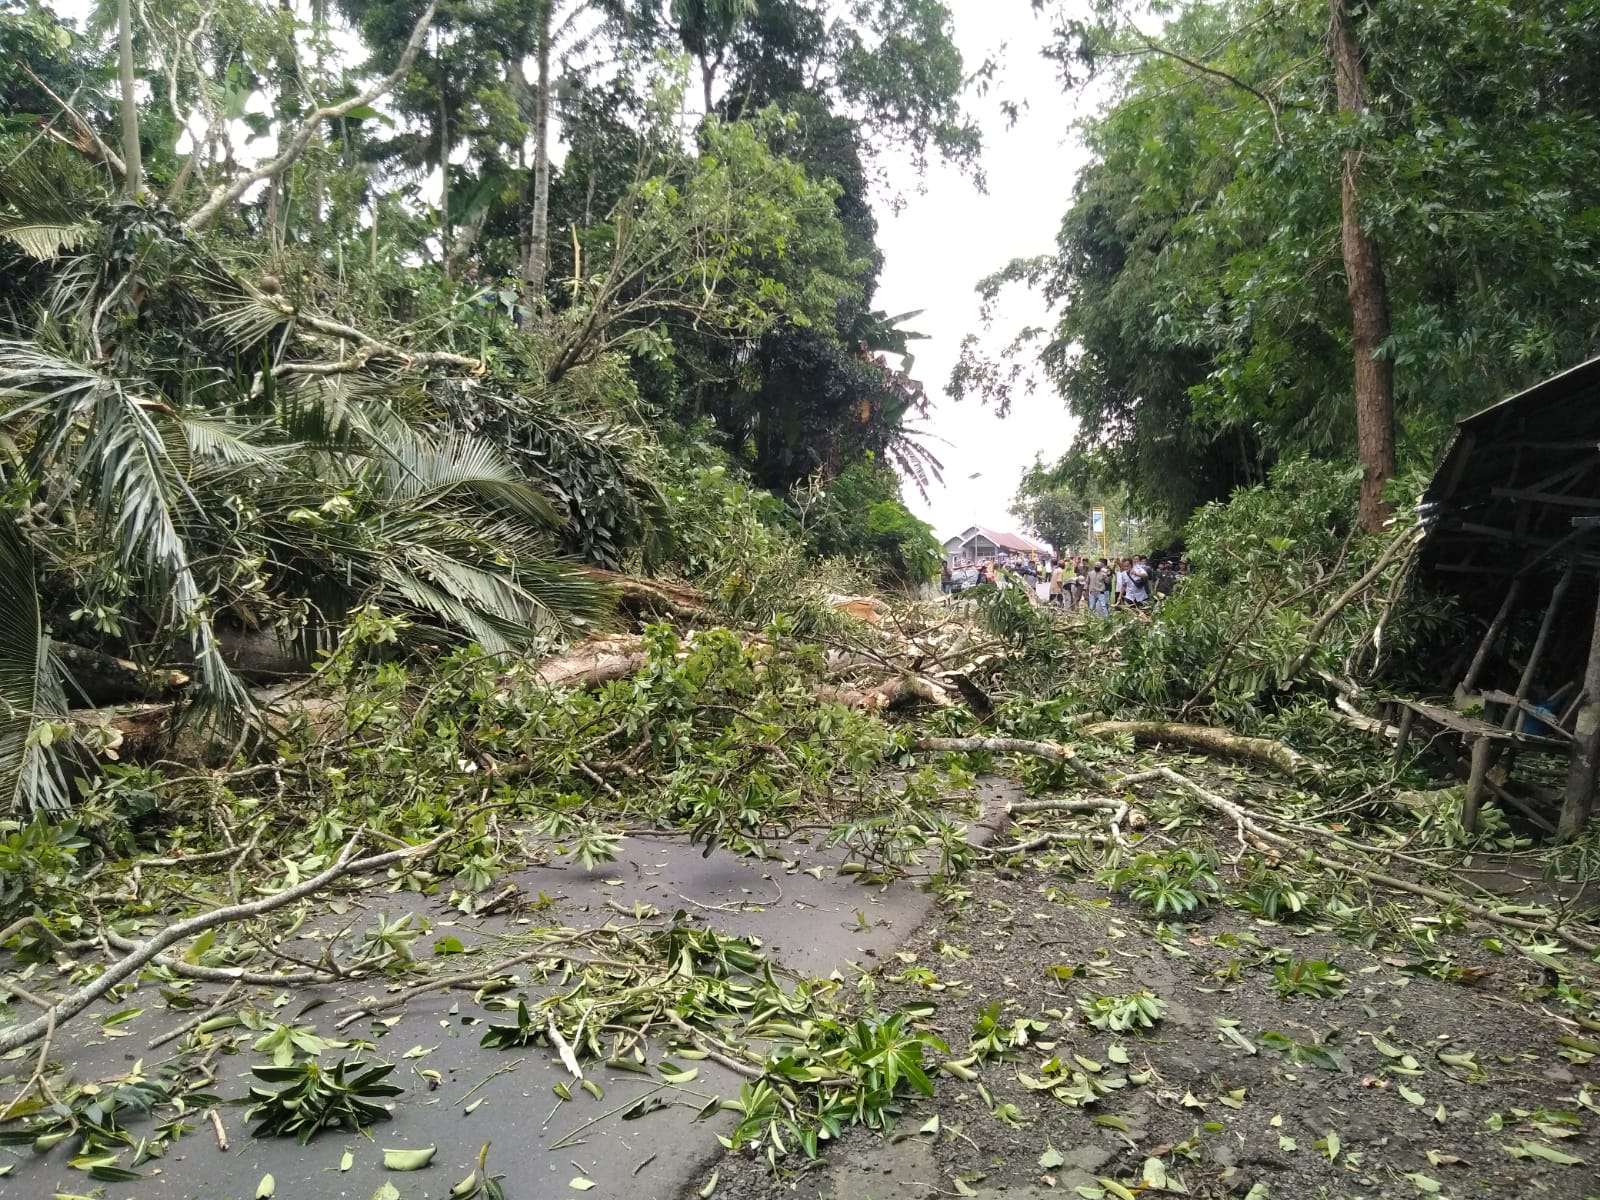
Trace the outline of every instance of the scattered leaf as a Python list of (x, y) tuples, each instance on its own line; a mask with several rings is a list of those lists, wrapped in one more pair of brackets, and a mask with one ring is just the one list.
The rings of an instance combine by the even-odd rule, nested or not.
[(578, 1176), (569, 1181), (569, 1188), (576, 1191), (584, 1192), (592, 1189), (597, 1186), (595, 1182), (583, 1176)]
[(1048, 1171), (1061, 1167), (1065, 1162), (1064, 1156), (1051, 1145), (1047, 1143), (1047, 1149), (1038, 1157), (1038, 1165), (1043, 1169)]
[(1509, 1153), (1518, 1158), (1537, 1158), (1561, 1165), (1583, 1165), (1585, 1160), (1537, 1142), (1525, 1141), (1519, 1147), (1506, 1147)]
[(1404, 1177), (1411, 1182), (1418, 1192), (1431, 1195), (1439, 1193), (1442, 1189), (1442, 1184), (1428, 1175), (1420, 1173), (1406, 1173)]
[(347, 1172), (354, 1166), (354, 1156), (352, 1152), (347, 1149), (342, 1156), (338, 1168), (340, 1172)]
[(271, 1200), (275, 1193), (276, 1186), (274, 1177), (271, 1173), (267, 1173), (261, 1179), (255, 1192), (255, 1200)]
[(437, 1147), (432, 1146), (418, 1149), (383, 1149), (383, 1166), (389, 1170), (405, 1172), (420, 1170), (428, 1166), (437, 1152)]

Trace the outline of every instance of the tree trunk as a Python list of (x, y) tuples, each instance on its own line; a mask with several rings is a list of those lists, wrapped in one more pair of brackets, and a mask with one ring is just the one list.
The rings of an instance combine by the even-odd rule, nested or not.
[[(1377, 245), (1360, 224), (1359, 149), (1351, 145), (1344, 152), (1341, 186), (1341, 240), (1352, 326), (1358, 454), (1363, 470), (1360, 504), (1360, 523), (1371, 532), (1379, 530), (1392, 511), (1382, 499), (1383, 487), (1396, 473), (1393, 364), (1378, 353), (1390, 334), (1385, 279)], [(1359, 45), (1347, 0), (1329, 0), (1331, 19), (1330, 44), (1339, 112), (1355, 115), (1366, 112), (1367, 102)]]
[(127, 198), (137, 198), (142, 186), (142, 175), (131, 24), (131, 0), (117, 0), (119, 52), (119, 68), (122, 97), (122, 154), (125, 166), (124, 188)]
[(442, 35), (435, 29), (434, 34), (434, 47), (441, 80), (439, 111), (438, 151), (441, 175), (440, 222), (440, 237), (441, 249), (444, 256), (444, 270), (446, 279), (453, 279), (451, 264), (452, 243), (449, 198), (449, 169), (450, 143), (448, 117), (447, 83), (441, 49)]
[(702, 79), (705, 115), (709, 117), (712, 111), (714, 79), (717, 65), (713, 60), (702, 57), (700, 64)]
[(539, 0), (536, 17), (538, 23), (536, 57), (534, 174), (529, 239), (524, 267), (524, 301), (530, 309), (542, 308), (549, 260), (548, 206), (550, 181), (549, 134), (551, 98), (550, 60), (552, 9), (554, 0)]
[(1597, 602), (1594, 626), (1587, 662), (1581, 701), (1575, 725), (1575, 738), (1558, 829), (1558, 839), (1565, 841), (1577, 837), (1589, 823), (1600, 765), (1600, 602)]

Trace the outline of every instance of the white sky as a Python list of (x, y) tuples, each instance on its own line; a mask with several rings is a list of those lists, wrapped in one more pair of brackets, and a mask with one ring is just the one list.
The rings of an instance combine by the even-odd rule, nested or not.
[[(1069, 447), (1074, 426), (1061, 400), (1045, 382), (1031, 395), (1013, 395), (1011, 414), (1003, 420), (973, 399), (956, 404), (944, 391), (965, 334), (977, 333), (987, 350), (996, 354), (1023, 326), (1051, 324), (1042, 298), (1017, 286), (1006, 290), (992, 330), (983, 330), (974, 284), (1013, 258), (1050, 252), (1076, 174), (1087, 158), (1070, 126), (1087, 111), (1088, 98), (1064, 94), (1051, 65), (1038, 54), (1049, 27), (1033, 15), (1028, 0), (946, 0), (954, 15), (956, 40), (970, 69), (990, 56), (1002, 57), (1002, 77), (985, 98), (972, 97), (969, 106), (982, 127), (988, 192), (982, 195), (958, 172), (941, 164), (930, 167), (922, 194), (909, 193), (899, 216), (879, 202), (879, 238), (886, 260), (874, 306), (890, 314), (925, 309), (906, 326), (931, 337), (913, 344), (914, 374), (936, 400), (930, 423), (930, 447), (945, 465), (943, 486), (931, 484), (928, 502), (909, 483), (904, 490), (907, 506), (932, 525), (941, 540), (973, 523), (1008, 531), (1018, 524), (1006, 513), (1021, 474), (1038, 454), (1051, 463)], [(1008, 129), (999, 103), (1025, 99), (1029, 106), (1015, 127)], [(908, 179), (912, 168), (885, 161), (896, 180)]]

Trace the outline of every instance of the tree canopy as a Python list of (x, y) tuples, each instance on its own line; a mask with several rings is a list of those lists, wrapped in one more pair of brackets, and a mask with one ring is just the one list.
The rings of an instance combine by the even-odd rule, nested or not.
[(1291, 452), (1350, 460), (1357, 451), (1357, 407), (1352, 402), (1352, 310), (1341, 240), (1341, 183), (1347, 150), (1358, 156), (1360, 224), (1382, 260), (1388, 332), (1375, 354), (1393, 369), (1393, 425), (1402, 464), (1431, 465), (1456, 418), (1591, 354), (1600, 336), (1596, 266), (1600, 258), (1596, 49), (1600, 22), (1588, 8), (1538, 0), (1501, 5), (1470, 0), (1361, 6), (1353, 13), (1368, 104), (1356, 115), (1337, 105), (1325, 2), (1292, 4), (1206, 3), (1184, 5), (1152, 33), (1103, 5), (1104, 22), (1046, 8), (1054, 54), (1073, 85), (1091, 74), (1109, 81), (1113, 96), (1083, 131), (1093, 159), (1072, 187), (1053, 254), (1009, 265), (981, 286), (987, 295), (1012, 282), (1037, 287), (1059, 308), (1056, 327), (1021, 337), (1009, 358), (988, 361), (971, 342), (951, 386), (996, 400), (1040, 371), (1081, 421), (1073, 456), (1127, 484), (1145, 507), (1176, 517), (1262, 477), (1262, 467)]

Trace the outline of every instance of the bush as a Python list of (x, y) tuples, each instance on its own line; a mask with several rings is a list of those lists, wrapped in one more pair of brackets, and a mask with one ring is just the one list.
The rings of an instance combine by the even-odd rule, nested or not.
[(826, 601), (828, 593), (860, 591), (866, 582), (844, 561), (812, 562), (782, 500), (750, 484), (722, 452), (697, 441), (678, 445), (656, 468), (671, 519), (661, 550), (646, 565), (652, 572), (675, 572), (709, 593), (729, 619), (764, 623), (780, 612), (792, 616), (797, 632), (809, 633), (844, 620)]
[[(1366, 648), (1379, 616), (1399, 594), (1393, 586), (1408, 557), (1400, 553), (1380, 579), (1318, 631), (1318, 619), (1332, 601), (1373, 565), (1395, 538), (1409, 536), (1411, 522), (1402, 515), (1390, 532), (1369, 536), (1355, 527), (1359, 481), (1358, 469), (1301, 458), (1280, 463), (1266, 485), (1240, 490), (1226, 503), (1206, 505), (1189, 523), (1186, 539), (1193, 572), (1156, 610), (1153, 622), (1113, 623), (1120, 661), (1107, 686), (1122, 708), (1194, 717), (1249, 731), (1297, 686), (1315, 678), (1318, 670), (1346, 672), (1346, 660)], [(1390, 621), (1383, 645), (1391, 653), (1432, 617), (1414, 606)]]
[(870, 459), (845, 469), (801, 508), (799, 518), (806, 547), (818, 558), (838, 557), (862, 559), (874, 578), (887, 587), (913, 585), (931, 581), (937, 575), (942, 550), (930, 527), (910, 513), (899, 498), (899, 481), (894, 471)]

